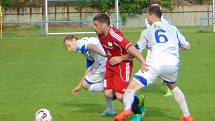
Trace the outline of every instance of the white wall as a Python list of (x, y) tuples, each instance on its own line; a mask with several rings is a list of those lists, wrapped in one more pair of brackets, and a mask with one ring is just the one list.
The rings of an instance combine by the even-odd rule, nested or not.
[[(189, 6), (176, 6), (174, 10), (170, 13), (164, 13), (164, 17), (171, 21), (174, 24), (180, 26), (198, 26), (200, 22), (199, 19), (202, 17), (207, 17), (212, 16), (212, 12), (207, 12), (209, 11), (207, 10), (212, 11), (212, 5), (193, 5)], [(21, 8), (20, 15), (17, 15), (17, 13), (16, 9), (12, 8), (7, 8), (5, 11), (6, 15), (4, 15), (4, 21), (10, 22), (13, 21), (42, 21), (42, 8), (33, 8), (32, 12), (34, 13), (30, 16), (30, 9), (31, 8), (27, 7), (22, 9)], [(69, 13), (69, 18), (66, 13), (67, 11), (66, 7), (56, 7), (56, 11), (58, 12), (55, 16), (54, 11), (55, 13), (55, 7), (49, 7), (49, 12), (54, 14), (49, 14), (49, 20), (53, 20), (57, 19), (58, 20), (67, 20), (65, 19), (74, 20), (79, 20), (80, 14), (78, 13)], [(144, 27), (144, 22), (146, 14), (144, 12), (143, 14), (133, 18), (129, 18), (126, 24), (125, 23), (125, 27)], [(83, 19), (88, 20), (92, 20), (93, 18), (97, 13), (83, 13)], [(77, 12), (74, 8), (70, 7), (68, 12)], [(82, 12), (96, 11), (94, 8), (94, 10), (87, 8)], [(61, 12), (66, 12), (62, 15)]]

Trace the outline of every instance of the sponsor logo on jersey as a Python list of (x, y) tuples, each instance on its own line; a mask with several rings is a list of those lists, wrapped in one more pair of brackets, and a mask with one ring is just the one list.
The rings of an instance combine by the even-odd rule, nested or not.
[(111, 46), (103, 45), (104, 48), (113, 49), (113, 46), (109, 47)]
[(112, 47), (113, 45), (113, 43), (111, 42), (106, 43), (108, 44), (108, 46)]

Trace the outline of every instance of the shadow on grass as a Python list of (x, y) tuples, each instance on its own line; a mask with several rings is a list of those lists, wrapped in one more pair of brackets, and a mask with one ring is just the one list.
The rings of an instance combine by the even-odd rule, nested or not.
[(67, 102), (59, 104), (66, 107), (71, 107), (71, 110), (75, 112), (86, 113), (90, 113), (88, 112), (93, 113), (100, 113), (105, 110), (105, 105), (98, 104), (96, 103), (70, 103)]
[(178, 117), (171, 115), (167, 115), (167, 113), (165, 113), (165, 109), (157, 107), (151, 107), (153, 106), (149, 107), (146, 107), (146, 112), (145, 117), (156, 117), (157, 118), (162, 117), (166, 117), (170, 120), (172, 121), (175, 120), (179, 120), (179, 117)]

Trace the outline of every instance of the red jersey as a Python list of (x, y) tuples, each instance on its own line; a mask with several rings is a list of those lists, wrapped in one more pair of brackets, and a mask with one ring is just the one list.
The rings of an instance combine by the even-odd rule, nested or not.
[(129, 42), (127, 38), (123, 35), (121, 31), (114, 27), (111, 27), (109, 31), (107, 36), (105, 37), (104, 37), (101, 35), (98, 36), (101, 44), (103, 47), (107, 55), (111, 57), (115, 56), (119, 56), (124, 55), (128, 53), (127, 49), (133, 44)]

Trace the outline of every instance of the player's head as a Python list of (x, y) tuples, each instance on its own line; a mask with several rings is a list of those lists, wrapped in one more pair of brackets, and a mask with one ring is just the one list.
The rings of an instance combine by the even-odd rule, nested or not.
[(151, 6), (151, 7), (155, 6), (159, 7), (162, 11), (162, 8), (160, 0), (153, 0), (150, 2)]
[(108, 28), (109, 30), (110, 24), (110, 19), (109, 15), (105, 14), (106, 13), (103, 13), (96, 15), (93, 20), (94, 22), (94, 28), (96, 33), (100, 35), (100, 34), (104, 34), (105, 30), (106, 32)]
[(162, 14), (162, 12), (160, 8), (156, 6), (153, 6), (149, 8), (147, 14), (147, 18), (148, 20), (151, 24), (157, 21), (160, 21)]
[(77, 50), (77, 44), (78, 38), (73, 35), (69, 34), (70, 35), (66, 35), (64, 39), (64, 43), (65, 47), (69, 50), (68, 51), (72, 52), (76, 52)]

